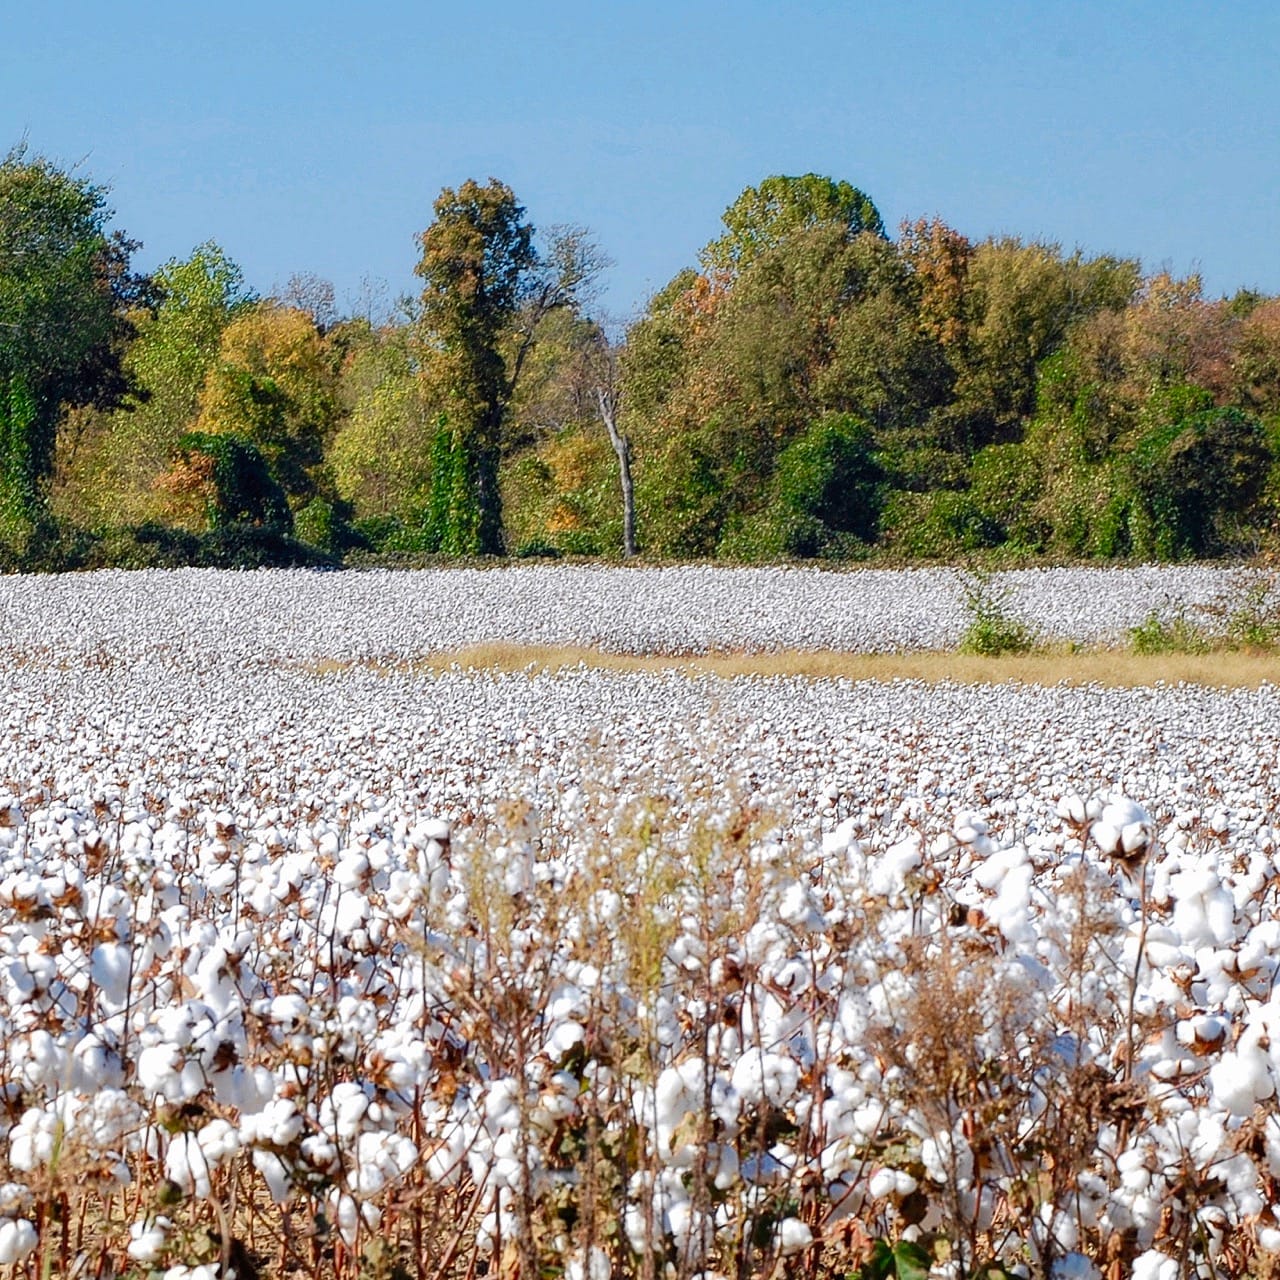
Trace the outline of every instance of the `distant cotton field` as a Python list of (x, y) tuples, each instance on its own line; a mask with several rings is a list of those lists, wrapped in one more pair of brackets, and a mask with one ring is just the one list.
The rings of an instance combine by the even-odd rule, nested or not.
[[(0, 1259), (36, 1275), (159, 1271), (172, 1280), (259, 1275), (568, 1277), (822, 1275), (1224, 1276), (1273, 1274), (1280, 1248), (1280, 845), (1280, 693), (1244, 691), (884, 684), (631, 673), (489, 674), (354, 666), (494, 639), (598, 645), (623, 652), (946, 645), (964, 624), (948, 574), (557, 570), (335, 575), (181, 573), (0, 580), (4, 697), (0, 712)], [(1212, 601), (1224, 579), (1205, 569), (1015, 574), (1012, 601), (1034, 625), (1072, 639), (1111, 636), (1152, 611)]]
[[(216, 654), (235, 662), (326, 657), (335, 660), (404, 658), (486, 642), (593, 646), (617, 653), (691, 654), (725, 650), (825, 649), (874, 652), (954, 646), (966, 626), (962, 576), (947, 568), (840, 573), (798, 568), (733, 569), (695, 566), (626, 569), (580, 566), (512, 566), (497, 570), (338, 573), (181, 571), (121, 572), (0, 579), (0, 644), (17, 653), (108, 653), (118, 658)], [(1153, 612), (1166, 617), (1209, 604), (1232, 587), (1230, 569), (1191, 567), (1023, 570), (994, 576), (993, 585), (1009, 591), (1008, 607), (1047, 639), (1118, 641)]]

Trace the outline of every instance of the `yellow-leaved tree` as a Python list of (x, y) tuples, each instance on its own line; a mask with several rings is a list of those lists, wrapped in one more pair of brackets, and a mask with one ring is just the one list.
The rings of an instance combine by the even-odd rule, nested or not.
[(335, 430), (339, 410), (338, 375), (332, 355), (312, 316), (303, 310), (267, 301), (251, 308), (231, 321), (223, 331), (217, 359), (204, 379), (195, 429), (200, 433), (234, 435), (254, 446), (265, 460), (295, 508), (332, 487), (323, 469), (326, 449)]

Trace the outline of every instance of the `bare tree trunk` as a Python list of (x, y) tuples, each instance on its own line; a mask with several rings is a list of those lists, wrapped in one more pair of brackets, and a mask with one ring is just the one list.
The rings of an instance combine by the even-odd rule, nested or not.
[(603, 387), (597, 387), (597, 395), (600, 414), (619, 464), (623, 506), (623, 536), (625, 557), (630, 558), (636, 555), (635, 537), (634, 495), (631, 471), (631, 450), (629, 438), (620, 432), (617, 425), (617, 395)]

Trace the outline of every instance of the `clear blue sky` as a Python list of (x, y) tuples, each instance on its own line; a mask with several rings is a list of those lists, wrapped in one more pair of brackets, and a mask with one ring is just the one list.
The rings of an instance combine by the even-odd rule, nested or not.
[(769, 174), (814, 171), (849, 180), (872, 196), (892, 229), (902, 218), (936, 214), (974, 239), (1001, 232), (1142, 258), (1146, 266), (1201, 271), (1211, 296), (1247, 285), (1280, 294), (1280, 6), (1276, 0), (992, 3), (981, 0), (765, 4), (759, 0), (452, 4), (390, 0), (83, 2), (0, 0), (0, 150), (18, 141), (111, 186), (117, 225), (145, 243), (139, 262), (146, 268), (216, 238), (263, 293), (302, 270), (332, 279), (340, 304), (355, 298), (364, 275), (385, 280), (393, 295), (414, 289), (415, 239), (441, 186), (494, 175), (511, 184), (536, 224), (585, 223), (614, 260), (602, 302), (619, 318), (634, 312), (717, 232), (720, 214), (742, 188)]

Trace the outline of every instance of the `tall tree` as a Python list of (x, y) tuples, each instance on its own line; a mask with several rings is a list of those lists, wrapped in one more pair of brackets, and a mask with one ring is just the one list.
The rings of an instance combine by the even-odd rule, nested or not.
[(444, 469), (459, 492), (432, 495), (432, 508), (455, 513), (449, 528), (434, 531), (444, 551), (492, 555), (504, 553), (499, 471), (504, 420), (526, 361), (537, 340), (541, 321), (552, 311), (577, 304), (605, 261), (581, 228), (561, 228), (553, 235), (545, 261), (534, 247), (534, 230), (510, 188), (492, 177), (485, 186), (469, 180), (456, 190), (444, 188), (434, 205), (435, 222), (421, 235), (422, 257), (415, 271), (424, 280), (420, 321), (424, 342), (423, 366), (444, 390), (444, 425), (448, 438), (436, 441), (434, 452), (456, 463)]
[(802, 176), (770, 176), (755, 187), (747, 187), (723, 215), (726, 233), (705, 247), (700, 256), (707, 271), (735, 274), (746, 268), (756, 258), (792, 234), (824, 224), (838, 226), (850, 237), (866, 231), (883, 238), (886, 232), (880, 214), (869, 197), (849, 183), (810, 173)]
[(466, 495), (475, 510), (474, 528), (461, 536), (456, 550), (499, 555), (504, 551), (498, 477), (502, 423), (513, 385), (499, 344), (518, 313), (526, 282), (537, 261), (532, 228), (510, 188), (493, 178), (483, 186), (470, 179), (456, 191), (446, 187), (434, 203), (435, 221), (421, 236), (422, 257), (415, 271), (424, 281), (421, 319), (427, 345), (439, 356), (438, 369), (448, 386), (448, 422), (456, 452), (463, 458)]
[(105, 190), (17, 147), (0, 162), (0, 534), (24, 542), (45, 514), (45, 485), (52, 471), (58, 421), (65, 407), (91, 405), (106, 408), (123, 402), (132, 388), (121, 364), (125, 346), (134, 331), (126, 313), (150, 298), (147, 281), (128, 272), (129, 258), (138, 245), (105, 229), (110, 217)]

